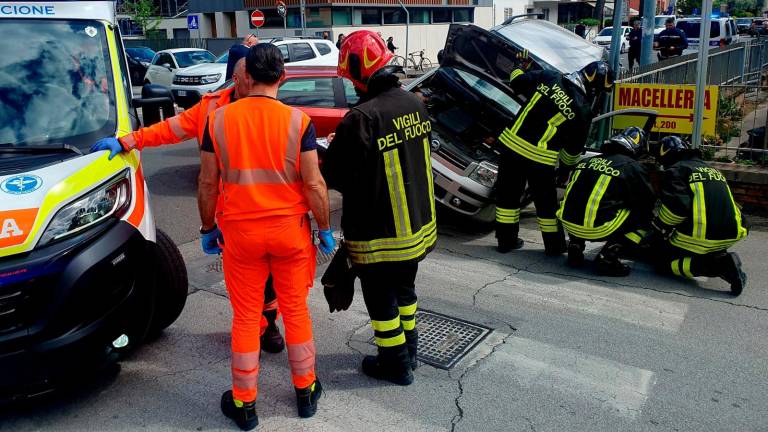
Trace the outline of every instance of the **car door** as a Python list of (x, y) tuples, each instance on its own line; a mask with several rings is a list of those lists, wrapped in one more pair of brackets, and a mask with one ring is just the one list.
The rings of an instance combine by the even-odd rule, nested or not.
[[(169, 53), (164, 53), (158, 72), (156, 83), (167, 87), (171, 86), (175, 73), (178, 68), (177, 63), (173, 55)], [(164, 66), (169, 64), (170, 69)]]
[(337, 95), (335, 77), (297, 77), (286, 79), (280, 86), (277, 99), (288, 105), (296, 107), (305, 112), (312, 120), (318, 137), (325, 137), (330, 133), (335, 131), (336, 127), (343, 117), (347, 109), (339, 106), (341, 104)]
[(290, 52), (290, 64), (293, 66), (311, 66), (317, 64), (317, 55), (311, 46), (309, 42), (293, 42), (288, 45)]

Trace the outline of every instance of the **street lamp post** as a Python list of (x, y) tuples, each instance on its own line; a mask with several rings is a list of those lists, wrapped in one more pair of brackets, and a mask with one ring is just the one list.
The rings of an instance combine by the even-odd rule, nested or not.
[(407, 63), (409, 44), (409, 28), (410, 22), (409, 11), (404, 5), (401, 0), (397, 0), (403, 10), (405, 11), (406, 15), (406, 29), (405, 50), (405, 54), (403, 57), (406, 59), (404, 67), (405, 65), (404, 71), (406, 67), (407, 69)]
[(694, 120), (692, 138), (692, 146), (699, 149), (702, 139), (702, 127), (704, 111), (705, 94), (708, 75), (708, 59), (711, 19), (712, 8), (713, 0), (703, 0), (699, 41), (699, 49), (697, 63), (697, 71), (695, 97), (695, 103)]

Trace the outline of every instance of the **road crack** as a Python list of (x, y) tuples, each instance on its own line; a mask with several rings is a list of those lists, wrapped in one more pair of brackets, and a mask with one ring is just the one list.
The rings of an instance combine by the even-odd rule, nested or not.
[(483, 285), (474, 292), (472, 298), (472, 306), (476, 308), (477, 300), (477, 296), (486, 288), (490, 286), (495, 284), (504, 282), (513, 276), (519, 273), (519, 270), (515, 270), (515, 271), (507, 274), (501, 279), (494, 280), (487, 283)]
[(352, 345), (352, 340), (354, 336), (364, 328), (368, 326), (368, 320), (361, 325), (355, 328), (350, 334), (346, 341), (346, 345), (349, 349), (358, 353), (359, 354), (364, 355), (366, 354), (353, 346)]

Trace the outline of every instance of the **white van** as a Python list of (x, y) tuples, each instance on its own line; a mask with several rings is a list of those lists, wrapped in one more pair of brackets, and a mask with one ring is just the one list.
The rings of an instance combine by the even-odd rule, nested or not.
[[(736, 25), (732, 18), (712, 18), (710, 25), (710, 35), (708, 43), (710, 47), (718, 47), (722, 45), (729, 45), (738, 39)], [(677, 21), (676, 27), (684, 32), (687, 38), (689, 46), (682, 54), (690, 54), (698, 51), (701, 26), (701, 18), (682, 18)]]

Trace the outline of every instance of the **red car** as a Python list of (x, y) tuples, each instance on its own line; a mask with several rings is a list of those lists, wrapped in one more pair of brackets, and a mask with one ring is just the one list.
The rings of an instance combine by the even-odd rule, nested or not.
[[(316, 129), (317, 138), (324, 138), (334, 131), (350, 107), (358, 101), (358, 97), (351, 82), (338, 76), (336, 67), (304, 66), (288, 66), (286, 70), (286, 77), (279, 87), (278, 99), (288, 105), (295, 106), (309, 115)], [(220, 88), (227, 88), (232, 86), (232, 82), (228, 81)]]

